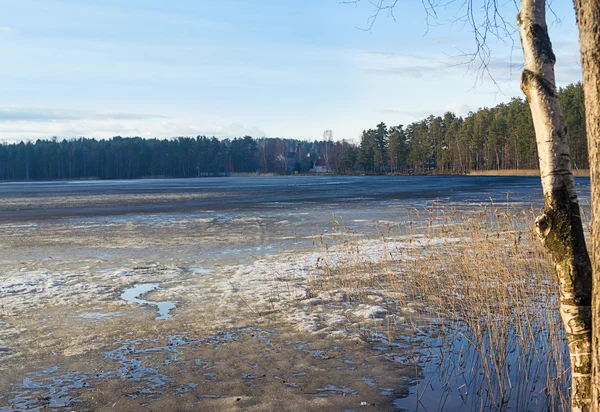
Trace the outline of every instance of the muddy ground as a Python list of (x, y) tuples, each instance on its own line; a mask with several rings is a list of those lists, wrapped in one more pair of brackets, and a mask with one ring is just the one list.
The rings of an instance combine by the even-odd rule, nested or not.
[[(319, 234), (306, 226), (307, 211), (264, 213), (212, 213), (208, 210), (189, 213), (132, 214), (88, 217), (49, 216), (8, 219), (0, 223), (0, 323), (0, 411), (63, 409), (74, 410), (356, 410), (363, 408), (394, 410), (394, 401), (405, 396), (418, 371), (408, 351), (398, 348), (377, 349), (360, 335), (360, 323), (367, 321), (339, 296), (328, 301), (337, 305), (336, 315), (319, 316), (327, 311), (327, 300), (315, 300), (306, 287), (306, 277), (318, 260), (318, 249), (312, 249)], [(199, 194), (184, 193), (167, 195), (103, 195), (101, 199), (84, 196), (58, 197), (12, 197), (0, 203), (0, 207), (43, 210), (45, 204), (63, 208), (84, 208), (99, 200), (105, 206), (186, 201)], [(161, 320), (156, 305), (127, 302), (121, 295), (134, 285), (157, 283), (159, 288), (136, 298), (150, 302), (173, 301), (177, 305)], [(334, 228), (324, 229), (325, 236)]]

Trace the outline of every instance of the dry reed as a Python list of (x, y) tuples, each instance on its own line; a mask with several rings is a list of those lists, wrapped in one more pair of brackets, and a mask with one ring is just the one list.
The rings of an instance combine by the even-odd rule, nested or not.
[(359, 328), (364, 337), (389, 353), (385, 356), (405, 362), (414, 361), (419, 373), (416, 389), (417, 406), (427, 398), (436, 397), (434, 409), (455, 408), (459, 405), (474, 410), (568, 410), (569, 364), (565, 338), (557, 308), (556, 296), (557, 286), (552, 265), (532, 230), (533, 211), (492, 204), (477, 210), (459, 211), (433, 207), (411, 212), (405, 221), (395, 226), (378, 227), (378, 237), (382, 247), (381, 258), (374, 262), (366, 259), (353, 231), (336, 219), (338, 237), (328, 244), (321, 239), (323, 254), (321, 269), (312, 273), (308, 283), (314, 294), (342, 289), (347, 297), (346, 306), (356, 307), (360, 304), (384, 306), (388, 316), (364, 320)]

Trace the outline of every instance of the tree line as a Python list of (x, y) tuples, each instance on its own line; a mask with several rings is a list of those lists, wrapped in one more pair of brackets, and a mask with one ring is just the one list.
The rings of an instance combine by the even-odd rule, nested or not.
[[(110, 139), (79, 138), (59, 140), (57, 138), (0, 145), (0, 180), (105, 179), (131, 179), (151, 177), (194, 177), (228, 175), (234, 173), (263, 173), (284, 174), (305, 173), (314, 170), (340, 174), (419, 173), (461, 174), (476, 170), (536, 169), (538, 165), (535, 137), (530, 110), (526, 101), (515, 97), (509, 102), (470, 113), (464, 118), (448, 112), (441, 116), (431, 116), (408, 125), (388, 126), (384, 123), (362, 132), (359, 144), (332, 140), (332, 131), (326, 131), (321, 139), (312, 142), (285, 138), (254, 138), (247, 136), (231, 139), (220, 139), (204, 136), (164, 139), (116, 136)], [(580, 82), (558, 90), (569, 133), (572, 162), (576, 169), (588, 169), (583, 90)]]
[[(411, 170), (419, 172), (430, 171), (443, 174), (447, 173), (458, 174), (479, 170), (538, 169), (538, 160), (534, 128), (528, 103), (520, 98), (514, 98), (508, 103), (503, 103), (491, 108), (484, 108), (463, 118), (449, 112), (441, 116), (431, 116), (405, 126), (388, 127), (382, 122), (373, 129), (363, 131), (357, 153), (356, 167), (362, 170), (374, 172)], [(583, 88), (580, 82), (560, 89), (558, 95), (565, 117), (568, 130), (572, 164), (575, 169), (588, 169), (588, 161)]]

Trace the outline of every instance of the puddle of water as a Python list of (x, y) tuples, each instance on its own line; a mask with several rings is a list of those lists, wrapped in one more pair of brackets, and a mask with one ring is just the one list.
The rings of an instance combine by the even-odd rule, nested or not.
[[(268, 345), (278, 332), (274, 330), (253, 328), (244, 328), (236, 331), (219, 331), (207, 336), (189, 336), (185, 333), (150, 338), (128, 339), (116, 339), (112, 348), (102, 354), (104, 358), (115, 363), (108, 370), (99, 373), (95, 370), (66, 372), (57, 366), (33, 373), (28, 374), (21, 384), (15, 386), (14, 391), (7, 395), (7, 400), (15, 405), (8, 407), (0, 407), (0, 412), (14, 412), (22, 410), (44, 411), (55, 408), (67, 408), (77, 410), (83, 393), (94, 390), (100, 382), (110, 379), (128, 380), (131, 384), (126, 392), (122, 392), (122, 396), (143, 401), (156, 401), (169, 394), (176, 396), (194, 392), (197, 398), (216, 398), (217, 396), (198, 392), (204, 385), (220, 385), (219, 361), (210, 361), (197, 358), (191, 361), (192, 381), (182, 380), (176, 372), (164, 367), (171, 364), (184, 366), (190, 359), (183, 354), (195, 354), (188, 351), (209, 345), (213, 350), (244, 339), (259, 340)], [(334, 382), (319, 387), (310, 395), (317, 397), (348, 396), (359, 396), (359, 392), (351, 386), (344, 386)], [(323, 349), (311, 349), (312, 342), (292, 340), (284, 340), (284, 345), (290, 349), (308, 353), (325, 358), (333, 355), (326, 356), (328, 352), (342, 350), (338, 347)], [(307, 376), (307, 372), (289, 371), (290, 379), (284, 375), (273, 375), (273, 379), (280, 381), (285, 387), (300, 391), (306, 383), (293, 379)], [(240, 375), (249, 387), (259, 387), (265, 384), (265, 375), (260, 372), (251, 372), (240, 369)], [(380, 375), (370, 375), (362, 380), (370, 386), (379, 387)], [(132, 297), (139, 300), (140, 290), (154, 290), (159, 284), (141, 285), (135, 290), (138, 294)], [(396, 389), (390, 388), (386, 396), (399, 395)], [(260, 367), (258, 362), (248, 367), (254, 370)], [(4, 401), (0, 394), (0, 404)], [(357, 404), (363, 405), (358, 398)], [(382, 390), (390, 386), (381, 386)]]
[(156, 320), (162, 320), (173, 316), (168, 313), (177, 306), (177, 301), (157, 301), (157, 302), (141, 299), (141, 297), (149, 292), (159, 288), (159, 283), (146, 283), (144, 284), (136, 284), (129, 288), (124, 290), (121, 295), (120, 298), (128, 302), (144, 305), (148, 305), (157, 306), (160, 315), (154, 319)]
[(10, 406), (0, 406), (0, 412), (11, 412), (24, 410), (33, 411), (39, 411), (51, 409), (59, 409), (66, 408), (73, 409), (74, 404), (81, 402), (77, 398), (70, 396), (71, 391), (86, 391), (91, 390), (90, 382), (109, 377), (109, 373), (104, 372), (100, 373), (88, 372), (73, 372), (61, 373), (58, 367), (53, 367), (42, 371), (28, 373), (28, 377), (24, 378), (22, 383), (17, 390), (7, 395)]

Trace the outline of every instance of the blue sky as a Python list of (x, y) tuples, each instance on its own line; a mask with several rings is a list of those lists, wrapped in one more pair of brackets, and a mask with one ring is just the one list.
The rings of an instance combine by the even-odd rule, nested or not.
[[(462, 53), (474, 50), (472, 29), (454, 21), (465, 11), (455, 8), (439, 11), (437, 23), (428, 25), (420, 0), (399, 0), (394, 19), (382, 14), (369, 32), (365, 30), (374, 7), (366, 0), (353, 5), (334, 0), (79, 0), (0, 0), (0, 141), (46, 138), (133, 136), (152, 137), (193, 136), (201, 134), (228, 137), (244, 135), (320, 139), (325, 129), (332, 129), (335, 139), (357, 140), (361, 131), (383, 121), (391, 125), (404, 124), (451, 109), (461, 115), (483, 106), (491, 106), (521, 94), (518, 84), (522, 58), (517, 36), (515, 48), (493, 38), (488, 42), (492, 49), (491, 72), (499, 86), (466, 64)], [(554, 6), (550, 33), (558, 59), (556, 71), (559, 86), (581, 79), (574, 12), (569, 1)], [(502, 12), (511, 24), (517, 12), (510, 1)]]

